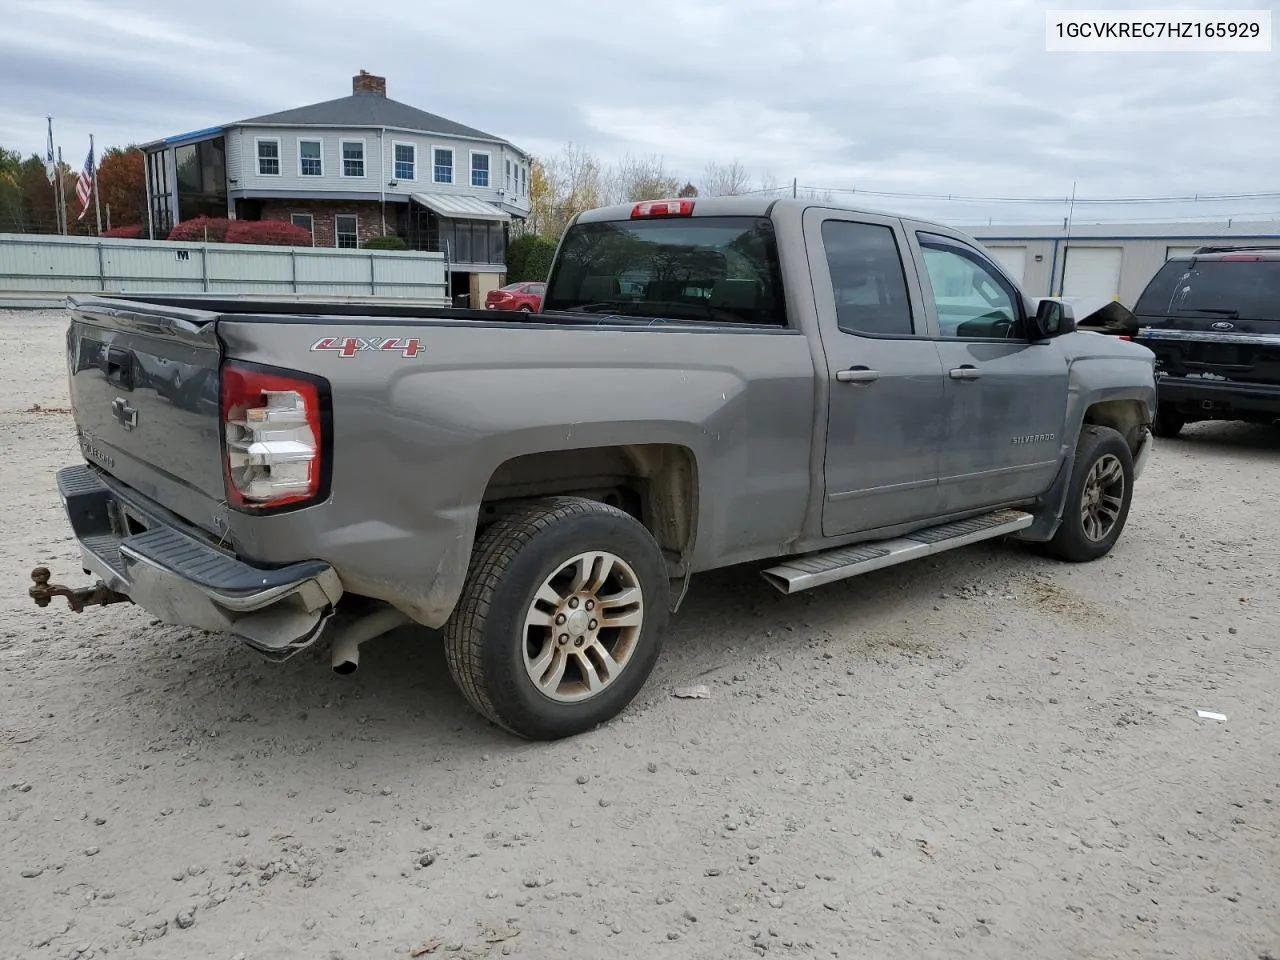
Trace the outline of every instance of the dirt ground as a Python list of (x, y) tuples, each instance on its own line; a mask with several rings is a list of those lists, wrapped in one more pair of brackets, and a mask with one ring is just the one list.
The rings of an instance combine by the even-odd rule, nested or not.
[[(409, 629), (367, 645), (357, 675), (335, 677), (323, 649), (275, 666), (222, 637), (156, 625), (144, 611), (120, 606), (74, 616), (63, 604), (41, 611), (26, 598), (30, 568), (47, 563), (61, 580), (86, 583), (52, 482), (55, 470), (78, 459), (66, 406), (62, 314), (0, 314), (0, 664), (0, 957), (269, 958), (549, 957), (1236, 958), (1280, 957), (1280, 662), (1279, 429), (1204, 424), (1160, 445), (1140, 483), (1128, 528), (1112, 557), (1087, 567), (1058, 566), (1010, 545), (983, 545), (786, 599), (745, 568), (696, 580), (655, 675), (624, 717), (579, 739), (547, 745), (517, 742), (478, 719), (451, 686), (435, 636)], [(674, 699), (674, 688), (706, 682), (709, 700)], [(1226, 722), (1197, 718), (1198, 707), (1227, 714)]]

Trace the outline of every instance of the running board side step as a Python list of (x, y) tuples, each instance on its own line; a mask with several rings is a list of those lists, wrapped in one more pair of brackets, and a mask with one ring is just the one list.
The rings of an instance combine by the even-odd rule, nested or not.
[(1035, 521), (1032, 514), (1017, 510), (1002, 510), (993, 513), (923, 529), (906, 536), (889, 540), (854, 545), (800, 556), (762, 571), (764, 579), (784, 594), (790, 594), (974, 543), (1007, 535), (1029, 527)]

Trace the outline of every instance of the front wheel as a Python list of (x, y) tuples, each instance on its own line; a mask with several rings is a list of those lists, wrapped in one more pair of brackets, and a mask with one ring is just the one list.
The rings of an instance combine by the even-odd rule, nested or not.
[(1087, 425), (1082, 428), (1062, 521), (1053, 538), (1045, 544), (1045, 553), (1070, 563), (1097, 560), (1110, 552), (1123, 530), (1130, 507), (1133, 490), (1133, 460), (1129, 446), (1119, 432), (1107, 427)]
[(619, 714), (641, 690), (658, 658), (669, 613), (669, 581), (662, 553), (650, 533), (627, 513), (602, 503), (575, 497), (555, 497), (537, 502), (492, 524), (477, 540), (464, 592), (444, 631), (446, 657), (453, 680), (474, 708), (489, 720), (526, 739), (553, 740), (581, 733)]

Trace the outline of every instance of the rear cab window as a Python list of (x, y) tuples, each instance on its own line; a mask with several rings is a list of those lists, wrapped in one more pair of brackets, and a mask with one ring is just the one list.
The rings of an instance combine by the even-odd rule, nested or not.
[(1280, 260), (1243, 258), (1236, 259), (1167, 261), (1146, 287), (1135, 306), (1135, 315), (1150, 317), (1201, 317), (1218, 316), (1247, 320), (1280, 321)]
[(763, 216), (696, 216), (576, 223), (565, 235), (544, 295), (543, 312), (558, 311), (785, 327), (787, 322), (776, 238), (772, 222)]

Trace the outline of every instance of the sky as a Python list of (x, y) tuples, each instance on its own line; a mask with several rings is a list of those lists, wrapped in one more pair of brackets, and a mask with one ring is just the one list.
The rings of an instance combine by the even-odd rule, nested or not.
[[(1102, 4), (1016, 0), (630, 0), (488, 0), (483, 4), (418, 0), (219, 0), (215, 3), (148, 0), (0, 0), (0, 146), (43, 154), (48, 114), (68, 164), (82, 165), (91, 131), (102, 147), (149, 140), (345, 95), (360, 68), (386, 77), (391, 98), (495, 134), (537, 155), (550, 155), (571, 141), (607, 160), (658, 154), (677, 175), (697, 181), (708, 162), (740, 162), (756, 180), (825, 188), (849, 203), (957, 222), (1052, 223), (1066, 215), (1066, 200), (1038, 204), (877, 196), (886, 192), (964, 197), (1068, 197), (1076, 189), (1075, 221), (1280, 219), (1280, 38), (1269, 53), (1048, 53), (1044, 14), (1050, 9), (1091, 9)], [(1092, 204), (1098, 198), (1255, 194), (1271, 197), (1167, 203)], [(1271, 9), (1280, 32), (1280, 7), (1262, 0), (1198, 1), (1196, 9)], [(1109, 0), (1107, 10), (1140, 10), (1139, 4)]]

